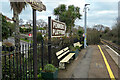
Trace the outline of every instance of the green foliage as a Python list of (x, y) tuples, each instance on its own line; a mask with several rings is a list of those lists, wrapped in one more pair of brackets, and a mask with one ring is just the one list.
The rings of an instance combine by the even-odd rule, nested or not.
[(78, 35), (81, 36), (83, 35), (84, 31), (81, 29), (82, 30), (78, 30)]
[(37, 42), (40, 43), (41, 41), (42, 39), (43, 41), (42, 33), (41, 32), (37, 32)]
[(48, 64), (44, 67), (44, 71), (47, 72), (55, 72), (57, 68), (53, 65), (52, 64)]
[(87, 32), (87, 43), (90, 44), (99, 44), (100, 42), (100, 32), (94, 29), (88, 29)]
[(80, 52), (81, 48), (78, 46), (76, 46), (75, 49), (78, 49)]
[(69, 47), (71, 51), (75, 51), (75, 47), (71, 46), (69, 46)]
[(38, 78), (42, 80), (42, 77), (40, 72), (37, 76)]
[(106, 27), (104, 31), (102, 33), (101, 31), (102, 39), (105, 39), (117, 44), (120, 45), (120, 39), (119, 41), (120, 37), (119, 35), (120, 31), (119, 32), (120, 28), (120, 23), (116, 23), (112, 28), (112, 30), (109, 29), (109, 27)]
[(46, 29), (41, 27), (37, 30), (44, 30)]
[(33, 30), (30, 28), (21, 28), (20, 26), (20, 32), (25, 34), (31, 32)]
[(6, 21), (5, 15), (4, 17), (2, 14), (2, 38), (5, 39), (6, 39), (10, 36), (11, 36), (14, 30), (14, 24), (11, 23)]
[(71, 51), (76, 51), (78, 49), (80, 52), (81, 48), (78, 46), (75, 47), (71, 46), (69, 47)]
[(79, 11), (81, 9), (78, 7), (73, 6), (75, 5), (69, 5), (68, 8), (69, 9), (67, 9), (65, 4), (61, 4), (61, 5), (54, 9), (54, 15), (59, 16), (59, 20), (66, 23), (67, 28), (68, 29), (66, 30), (71, 32), (72, 26), (73, 28), (75, 24), (74, 24), (76, 19), (79, 18), (77, 19), (81, 19), (81, 15)]
[(26, 39), (22, 38), (19, 40), (22, 40), (26, 42), (30, 42), (30, 40), (28, 40), (25, 38)]

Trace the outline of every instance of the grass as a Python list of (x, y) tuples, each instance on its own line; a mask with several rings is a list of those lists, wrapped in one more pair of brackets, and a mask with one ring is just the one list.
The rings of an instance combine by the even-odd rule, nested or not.
[(30, 40), (27, 40), (22, 38), (19, 40), (22, 40), (26, 42), (30, 42)]

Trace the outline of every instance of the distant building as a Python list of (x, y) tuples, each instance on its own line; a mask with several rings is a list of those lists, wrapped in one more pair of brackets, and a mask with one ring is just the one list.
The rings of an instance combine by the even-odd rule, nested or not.
[(120, 0), (118, 3), (118, 22), (120, 22)]
[(13, 23), (13, 20), (9, 18), (6, 16), (5, 17), (7, 21), (8, 22)]
[(25, 29), (30, 28), (32, 29), (34, 27), (27, 25), (20, 25), (21, 28), (27, 28)]
[(46, 34), (48, 32), (45, 30), (39, 30), (37, 31), (43, 33), (41, 34)]

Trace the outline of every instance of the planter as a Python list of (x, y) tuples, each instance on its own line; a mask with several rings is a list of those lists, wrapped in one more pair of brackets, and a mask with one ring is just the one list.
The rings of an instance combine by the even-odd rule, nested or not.
[(70, 51), (70, 53), (75, 53), (75, 57), (73, 58), (76, 58), (79, 54), (79, 50), (77, 49), (74, 51)]
[(58, 76), (58, 70), (54, 71), (56, 72), (43, 72), (42, 70), (41, 74), (42, 78), (46, 80), (57, 80)]

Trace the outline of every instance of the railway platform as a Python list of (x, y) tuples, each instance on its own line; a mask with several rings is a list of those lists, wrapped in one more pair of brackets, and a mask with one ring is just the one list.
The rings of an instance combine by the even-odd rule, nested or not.
[[(88, 79), (88, 78), (92, 80), (92, 79), (97, 80), (95, 79), (114, 80), (120, 80), (120, 68), (118, 67), (119, 65), (119, 61), (120, 57), (119, 56), (116, 60), (115, 58), (115, 54), (116, 55), (114, 51), (113, 51), (105, 45), (89, 45), (87, 48), (82, 50), (79, 55), (78, 58), (72, 61), (71, 64), (67, 64), (67, 68), (64, 70), (60, 70), (59, 72), (59, 76), (57, 77), (62, 78), (69, 78), (84, 79)], [(118, 63), (118, 64), (116, 63), (117, 61)]]

